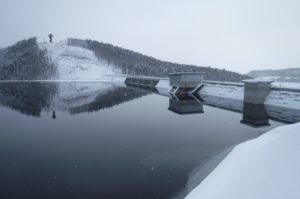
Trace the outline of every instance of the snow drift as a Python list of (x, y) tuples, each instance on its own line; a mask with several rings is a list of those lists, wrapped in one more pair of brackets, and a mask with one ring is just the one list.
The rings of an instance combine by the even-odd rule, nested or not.
[(274, 129), (258, 138), (241, 144), (235, 147), (231, 153), (227, 156), (207, 178), (186, 197), (186, 199), (197, 199), (201, 198), (210, 199), (264, 199), (268, 198), (277, 199), (287, 198), (292, 199), (296, 199), (300, 198), (300, 174), (299, 170), (300, 166), (300, 158), (299, 154), (300, 148), (300, 123), (284, 126)]

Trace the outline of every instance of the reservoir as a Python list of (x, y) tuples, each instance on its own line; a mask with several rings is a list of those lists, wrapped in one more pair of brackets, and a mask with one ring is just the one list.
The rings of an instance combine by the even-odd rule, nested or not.
[(192, 187), (191, 179), (198, 184), (201, 179), (193, 179), (193, 174), (202, 169), (202, 178), (206, 176), (217, 164), (207, 164), (218, 157), (222, 159), (225, 153), (238, 144), (257, 137), (274, 128), (285, 124), (268, 118), (269, 125), (257, 128), (240, 122), (244, 114), (203, 104), (198, 107), (195, 101), (186, 109), (172, 99), (144, 89), (127, 87), (123, 85), (96, 82), (92, 83), (85, 82), (79, 83), (37, 83), (0, 83), (0, 198), (48, 199), (53, 198), (116, 199), (120, 198), (139, 199), (156, 199), (183, 198)]

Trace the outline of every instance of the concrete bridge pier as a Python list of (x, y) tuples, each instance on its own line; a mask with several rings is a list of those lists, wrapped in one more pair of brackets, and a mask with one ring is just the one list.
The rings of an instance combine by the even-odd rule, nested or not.
[(243, 114), (243, 118), (240, 123), (249, 124), (256, 127), (269, 125), (268, 117), (269, 119), (269, 117), (265, 109), (264, 104), (265, 100), (269, 94), (271, 89), (271, 85), (272, 81), (252, 80), (244, 80), (244, 97)]
[(271, 88), (271, 85), (272, 81), (254, 80), (244, 80), (244, 103), (257, 104), (264, 104), (264, 102), (266, 98), (270, 92)]
[(200, 72), (180, 72), (178, 73), (173, 73), (169, 74), (169, 79), (171, 88), (169, 92), (171, 95), (185, 98), (191, 95), (193, 95), (199, 91), (203, 85), (202, 86), (202, 82), (204, 78), (204, 73)]

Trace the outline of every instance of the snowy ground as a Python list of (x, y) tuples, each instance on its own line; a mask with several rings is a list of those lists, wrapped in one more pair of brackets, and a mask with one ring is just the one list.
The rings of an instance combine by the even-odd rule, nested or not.
[[(300, 79), (297, 77), (289, 77), (273, 76), (261, 76), (263, 77), (258, 77), (254, 79), (262, 80), (273, 81), (275, 82), (282, 81), (284, 83), (290, 83), (291, 81), (295, 81), (299, 82)], [(280, 83), (282, 82), (278, 82)]]
[(283, 107), (300, 110), (300, 92), (296, 92), (278, 91), (271, 91), (266, 99), (265, 104), (267, 105), (271, 105)]
[(274, 82), (273, 81), (272, 86), (276, 87), (287, 88), (295, 88), (300, 89), (300, 83), (290, 82)]
[(107, 63), (99, 61), (96, 57), (93, 52), (87, 49), (67, 45), (66, 41), (61, 42), (52, 44), (44, 43), (39, 44), (40, 48), (48, 50), (49, 55), (53, 62), (57, 65), (58, 71), (59, 80), (98, 80), (103, 78), (103, 75), (107, 75), (120, 74), (120, 70), (108, 65)]
[(235, 86), (231, 86), (216, 84), (205, 84), (203, 88), (201, 89), (199, 95), (200, 93), (201, 98), (204, 99), (209, 96), (214, 96), (219, 97), (232, 99), (239, 100), (243, 100), (244, 94), (244, 88), (242, 87)]
[(223, 161), (214, 169), (212, 173), (186, 197), (186, 199), (197, 199), (201, 198), (210, 199), (264, 199), (268, 198), (277, 199), (287, 198), (292, 199), (296, 199), (300, 198), (300, 174), (299, 170), (300, 166), (300, 158), (299, 154), (300, 148), (300, 123), (279, 127), (257, 138), (239, 145), (235, 147)]

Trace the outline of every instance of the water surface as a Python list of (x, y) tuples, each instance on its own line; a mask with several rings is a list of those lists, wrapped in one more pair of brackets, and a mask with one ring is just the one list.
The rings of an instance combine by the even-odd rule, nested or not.
[[(114, 198), (146, 199), (163, 198), (183, 198), (192, 170), (200, 165), (237, 144), (256, 137), (273, 128), (283, 124), (272, 120), (268, 121), (270, 126), (256, 128), (240, 123), (243, 118), (242, 114), (209, 106), (197, 104), (188, 102), (187, 107), (175, 101), (148, 91), (109, 84), (93, 83), (4, 83), (0, 85), (0, 156), (1, 160), (0, 169), (0, 198), (26, 198), (30, 199), (41, 198), (103, 198), (107, 199)], [(192, 114), (188, 114), (189, 105), (194, 106)]]

